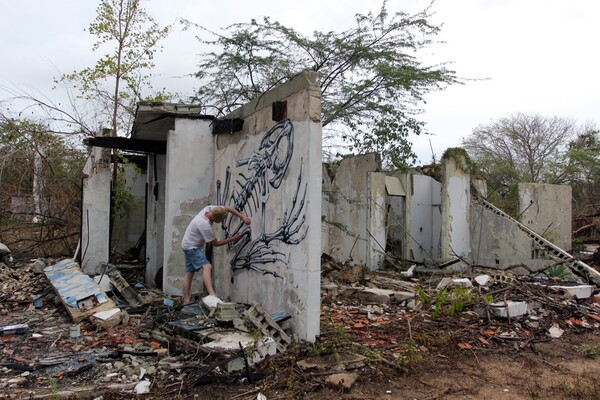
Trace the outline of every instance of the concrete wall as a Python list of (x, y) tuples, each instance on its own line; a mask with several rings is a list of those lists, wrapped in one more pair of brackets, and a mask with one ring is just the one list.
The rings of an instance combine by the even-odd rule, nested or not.
[[(543, 254), (535, 254), (533, 240), (518, 228), (515, 223), (475, 204), (472, 209), (472, 236), (473, 262), (478, 265), (493, 266), (503, 269), (523, 264), (533, 271), (539, 270), (554, 262), (550, 260), (546, 260)], [(520, 222), (563, 249), (569, 252), (571, 245), (571, 190), (569, 186), (543, 184), (521, 183), (519, 187), (520, 210), (521, 218)], [(515, 269), (515, 272), (527, 273), (527, 269)]]
[[(216, 236), (221, 237), (244, 233), (244, 238), (235, 244), (214, 249), (214, 280), (216, 292), (226, 300), (244, 303), (258, 302), (270, 313), (282, 311), (292, 316), (291, 322), (299, 339), (312, 340), (319, 334), (320, 296), (320, 278), (321, 156), (320, 93), (314, 73), (304, 73), (235, 112), (231, 117), (244, 118), (243, 130), (237, 133), (217, 135), (214, 154), (217, 189), (217, 203), (230, 205), (252, 218), (250, 228), (231, 215)], [(277, 102), (286, 102), (287, 118), (277, 123), (272, 120), (273, 103)]]
[(367, 243), (367, 266), (371, 271), (379, 269), (385, 260), (387, 233), (387, 197), (385, 181), (386, 175), (380, 172), (370, 172), (367, 177), (368, 187), (368, 201), (369, 209), (367, 233), (368, 234)]
[[(168, 132), (165, 172), (164, 238), (163, 245), (164, 250), (163, 259), (164, 270), (163, 275), (163, 289), (166, 293), (174, 295), (182, 295), (182, 284), (184, 273), (184, 257), (181, 247), (181, 241), (186, 228), (193, 217), (204, 207), (212, 203), (212, 194), (214, 190), (214, 169), (212, 156), (214, 146), (210, 120), (176, 118), (175, 123), (175, 129)], [(196, 274), (192, 287), (192, 292), (200, 291), (202, 286), (201, 274)]]
[(519, 206), (521, 218), (521, 223), (567, 252), (571, 251), (572, 247), (572, 194), (570, 186), (546, 184), (524, 183), (519, 183)]
[[(323, 195), (323, 200), (328, 205), (321, 210), (328, 213), (323, 215), (323, 234), (328, 236), (327, 247), (321, 250), (341, 262), (347, 261), (352, 265), (369, 265), (370, 261), (369, 255), (371, 251), (371, 237), (368, 232), (370, 227), (371, 191), (375, 193), (385, 189), (385, 182), (379, 182), (379, 189), (370, 182), (371, 173), (380, 170), (381, 166), (380, 156), (374, 153), (365, 155), (345, 158), (341, 160), (335, 171), (335, 175), (333, 179), (324, 178)], [(373, 199), (376, 203), (384, 200)]]
[(107, 151), (100, 148), (94, 147), (90, 156), (87, 161), (83, 171), (82, 208), (81, 251), (82, 262), (81, 267), (84, 272), (89, 275), (95, 275), (101, 263), (109, 262), (109, 230), (110, 212), (111, 178), (112, 173)]
[(327, 173), (330, 167), (324, 167), (323, 190), (322, 228), (323, 242), (322, 252), (329, 254), (338, 261), (367, 266), (371, 270), (379, 269), (383, 265), (384, 259), (383, 251), (387, 251), (396, 257), (431, 263), (440, 259), (441, 203), (440, 193), (441, 184), (428, 176), (411, 173), (396, 173), (390, 176), (378, 171), (380, 164), (376, 154), (366, 155), (346, 158), (339, 163), (333, 181)]
[[(458, 256), (468, 262), (472, 261), (470, 225), (471, 208), (470, 175), (468, 171), (465, 157), (459, 154), (453, 154), (441, 159), (443, 174), (441, 196), (442, 219), (441, 242), (441, 259), (452, 259)], [(455, 268), (465, 267), (464, 263), (455, 264)]]
[(519, 264), (524, 263), (536, 269), (544, 264), (533, 263), (537, 265), (532, 265), (532, 240), (520, 230), (516, 224), (478, 205), (473, 205), (471, 218), (472, 222), (472, 240), (473, 264), (480, 265), (502, 269)]
[[(146, 262), (145, 279), (147, 283), (153, 286), (157, 285), (156, 278), (158, 273), (164, 262), (164, 253), (163, 249), (165, 228), (165, 197), (166, 155), (148, 155), (147, 182), (148, 191), (147, 194), (146, 229)], [(162, 280), (163, 276), (158, 278)]]
[(409, 227), (405, 241), (408, 245), (409, 250), (408, 259), (430, 263), (441, 258), (441, 240), (440, 236), (442, 227), (441, 198), (441, 183), (430, 177), (425, 175), (412, 174), (410, 179), (411, 187), (411, 194), (408, 198), (408, 217)]

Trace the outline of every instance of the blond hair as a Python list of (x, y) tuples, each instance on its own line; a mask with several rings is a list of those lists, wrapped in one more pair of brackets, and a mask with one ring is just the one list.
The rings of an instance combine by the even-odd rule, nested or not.
[(227, 212), (223, 207), (215, 207), (211, 209), (211, 213), (212, 219), (216, 222), (221, 222), (225, 219)]

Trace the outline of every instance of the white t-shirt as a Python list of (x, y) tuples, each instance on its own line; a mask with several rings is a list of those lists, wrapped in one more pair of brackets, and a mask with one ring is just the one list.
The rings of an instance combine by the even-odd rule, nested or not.
[(187, 250), (194, 248), (204, 249), (205, 243), (213, 241), (215, 236), (212, 224), (205, 215), (208, 211), (209, 213), (213, 207), (217, 207), (212, 205), (204, 208), (192, 219), (185, 232), (182, 241), (182, 249)]

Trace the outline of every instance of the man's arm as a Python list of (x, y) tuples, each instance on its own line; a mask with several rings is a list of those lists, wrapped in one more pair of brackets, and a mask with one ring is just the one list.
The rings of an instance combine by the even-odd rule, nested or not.
[(231, 213), (240, 219), (246, 224), (248, 225), (251, 223), (251, 219), (241, 214), (239, 211), (232, 207), (228, 206), (223, 206), (224, 210), (230, 213)]
[(242, 236), (241, 234), (237, 234), (235, 235), (225, 239), (221, 240), (214, 239), (213, 241), (209, 242), (213, 247), (220, 247), (232, 242), (239, 240)]

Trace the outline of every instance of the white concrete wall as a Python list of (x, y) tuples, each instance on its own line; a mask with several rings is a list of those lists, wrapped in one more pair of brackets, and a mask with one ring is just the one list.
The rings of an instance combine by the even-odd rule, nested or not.
[(328, 214), (323, 221), (323, 234), (328, 235), (328, 248), (323, 248), (324, 252), (341, 262), (347, 262), (353, 265), (368, 265), (372, 239), (368, 232), (370, 221), (370, 207), (371, 199), (370, 194), (372, 190), (376, 192), (385, 189), (384, 183), (379, 183), (379, 188), (372, 187), (369, 181), (369, 173), (375, 172), (381, 168), (380, 158), (376, 153), (346, 158), (341, 160), (335, 172), (335, 176), (322, 197), (327, 203)]
[[(231, 247), (225, 246), (215, 249), (214, 268), (215, 290), (226, 300), (244, 303), (259, 302), (269, 313), (284, 311), (292, 316), (291, 323), (298, 338), (312, 341), (319, 333), (320, 315), (321, 183), (322, 175), (321, 156), (320, 93), (314, 73), (305, 73), (239, 110), (231, 116), (243, 118), (245, 122), (241, 133), (216, 135), (215, 168), (219, 202), (235, 207), (253, 220), (250, 227), (244, 226), (234, 217), (226, 222), (225, 231), (217, 232), (218, 237), (233, 235), (237, 232), (247, 232), (245, 238)], [(271, 118), (273, 101), (287, 101), (287, 119), (276, 124)]]
[(101, 263), (107, 263), (109, 259), (109, 235), (111, 180), (111, 171), (110, 164), (100, 148), (95, 147), (84, 168), (82, 208), (81, 255), (82, 259), (81, 268), (87, 275), (95, 275)]
[(370, 172), (367, 180), (368, 186), (369, 203), (367, 251), (367, 261), (365, 265), (372, 271), (379, 269), (383, 264), (385, 257), (387, 234), (386, 224), (387, 218), (387, 198), (385, 182), (386, 174), (379, 172)]
[(441, 183), (430, 177), (425, 175), (411, 174), (410, 180), (412, 186), (408, 200), (408, 216), (407, 221), (409, 225), (405, 240), (409, 248), (408, 259), (429, 263), (436, 261), (442, 258), (441, 251), (441, 240), (440, 236), (442, 227), (441, 218), (442, 214), (441, 207)]
[[(167, 138), (167, 147), (165, 177), (166, 184), (165, 191), (165, 207), (163, 271), (163, 289), (167, 294), (176, 295), (182, 295), (182, 284), (184, 273), (184, 257), (181, 247), (181, 241), (186, 228), (193, 217), (205, 206), (211, 203), (211, 195), (214, 189), (214, 171), (212, 154), (214, 149), (210, 120), (176, 118), (175, 123), (175, 129), (170, 131)], [(192, 287), (192, 294), (202, 289), (201, 274), (196, 274)]]
[(519, 206), (522, 223), (560, 248), (568, 252), (572, 250), (572, 192), (570, 186), (562, 185), (541, 184), (529, 183), (519, 183)]

